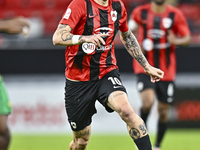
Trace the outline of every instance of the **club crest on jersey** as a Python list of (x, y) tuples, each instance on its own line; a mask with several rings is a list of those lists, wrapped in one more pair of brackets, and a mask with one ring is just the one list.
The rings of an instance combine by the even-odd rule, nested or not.
[(69, 19), (69, 17), (71, 13), (71, 9), (69, 8), (68, 8), (64, 16), (65, 19)]
[(111, 17), (114, 22), (117, 20), (117, 11), (111, 11)]
[(162, 22), (164, 27), (164, 28), (169, 29), (171, 27), (172, 23), (172, 19), (168, 18), (163, 18)]

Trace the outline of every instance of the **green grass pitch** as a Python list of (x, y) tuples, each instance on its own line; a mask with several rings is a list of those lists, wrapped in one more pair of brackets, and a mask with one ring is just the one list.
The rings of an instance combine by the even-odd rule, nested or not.
[[(50, 135), (52, 134), (46, 135), (25, 135), (13, 134), (12, 137), (10, 148), (9, 150), (68, 150), (68, 146), (72, 138), (72, 135)], [(179, 130), (171, 129), (167, 131), (162, 147), (162, 150), (199, 150), (200, 148), (200, 129), (183, 129)], [(132, 140), (128, 135), (128, 133), (126, 134), (119, 135), (115, 134), (92, 134), (91, 137), (87, 150), (134, 150), (135, 148), (134, 142)], [(154, 143), (155, 139), (155, 135), (151, 135), (150, 138), (151, 138), (151, 142)]]

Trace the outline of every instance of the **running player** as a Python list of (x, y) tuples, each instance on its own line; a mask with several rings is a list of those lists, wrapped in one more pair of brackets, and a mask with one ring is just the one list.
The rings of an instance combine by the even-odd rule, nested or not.
[(54, 45), (62, 45), (66, 46), (66, 69), (65, 74), (66, 78), (65, 95), (65, 105), (69, 123), (73, 132), (73, 139), (69, 146), (69, 150), (85, 150), (90, 139), (92, 117), (96, 112), (95, 103), (97, 99), (105, 108), (109, 112), (116, 111), (125, 122), (127, 124), (128, 132), (140, 150), (151, 150), (151, 145), (145, 125), (141, 118), (135, 114), (128, 100), (126, 90), (122, 83), (116, 62), (114, 50), (114, 40), (116, 33), (120, 30), (122, 41), (130, 55), (135, 58), (138, 62), (151, 77), (152, 82), (158, 81), (162, 78), (164, 73), (159, 69), (150, 66), (140, 49), (140, 47), (136, 39), (129, 29), (127, 23), (127, 14), (124, 6), (121, 0), (73, 0), (68, 7), (59, 24), (58, 27), (53, 36), (53, 41)]
[(138, 82), (137, 86), (142, 100), (142, 106), (140, 114), (145, 123), (154, 102), (156, 95), (158, 99), (158, 107), (159, 119), (158, 124), (157, 139), (155, 145), (155, 150), (160, 150), (160, 145), (163, 138), (165, 132), (167, 128), (168, 116), (170, 105), (173, 101), (174, 89), (174, 82), (176, 71), (175, 49), (175, 45), (184, 46), (189, 44), (190, 40), (190, 32), (186, 20), (181, 11), (176, 8), (165, 3), (165, 0), (152, 0), (150, 4), (147, 4), (136, 7), (132, 12), (129, 22), (129, 27), (134, 33), (138, 29), (139, 35), (138, 40), (143, 52), (147, 59), (150, 64), (164, 71), (165, 75), (160, 82), (153, 84), (149, 81), (149, 77), (145, 73), (142, 67), (133, 59), (133, 67), (134, 71), (138, 78)]
[[(10, 137), (10, 133), (9, 128), (7, 124), (8, 120), (8, 116), (11, 112), (12, 111), (11, 106), (11, 104), (9, 100), (1, 74), (0, 75), (0, 150), (7, 150), (9, 146), (11, 135)], [(14, 17), (16, 18), (8, 19), (1, 19), (0, 22), (0, 32), (2, 32), (10, 34), (17, 34), (22, 33), (25, 35), (27, 35), (28, 34), (29, 24), (27, 20), (23, 17)]]

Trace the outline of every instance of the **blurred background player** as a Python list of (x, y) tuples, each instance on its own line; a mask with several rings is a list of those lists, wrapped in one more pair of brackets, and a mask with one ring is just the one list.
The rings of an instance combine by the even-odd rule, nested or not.
[(109, 112), (116, 111), (124, 122), (127, 124), (127, 128), (130, 135), (140, 150), (152, 150), (148, 134), (146, 128), (142, 119), (135, 114), (128, 100), (125, 88), (122, 84), (116, 63), (114, 44), (114, 40), (116, 33), (120, 30), (122, 42), (132, 57), (136, 59), (145, 70), (147, 74), (151, 75), (152, 82), (159, 81), (162, 77), (164, 73), (159, 69), (150, 66), (140, 49), (140, 47), (134, 36), (129, 29), (127, 23), (127, 15), (126, 10), (123, 4), (120, 0), (90, 0), (86, 1), (82, 0), (73, 0), (67, 9), (60, 22), (58, 27), (53, 36), (53, 41), (54, 45), (62, 45), (66, 46), (66, 69), (65, 74), (66, 78), (65, 95), (65, 105), (69, 123), (73, 132), (73, 139), (69, 147), (70, 150), (85, 150), (88, 144), (90, 138), (92, 117), (96, 112), (95, 103), (97, 99), (105, 108)]
[[(9, 100), (1, 74), (0, 75), (0, 150), (7, 150), (9, 146), (11, 136), (10, 133), (8, 125), (8, 116), (11, 112), (12, 111), (11, 106), (11, 104)], [(16, 18), (8, 19), (0, 19), (0, 32), (11, 34), (23, 34), (25, 37), (28, 33), (29, 27), (28, 19), (27, 21), (24, 17), (14, 17)]]
[(157, 133), (157, 137), (155, 145), (155, 150), (160, 150), (160, 145), (167, 128), (168, 117), (170, 105), (173, 101), (174, 89), (174, 82), (176, 71), (175, 46), (185, 46), (189, 44), (191, 38), (189, 29), (186, 20), (181, 11), (174, 7), (168, 4), (166, 4), (165, 0), (152, 0), (150, 4), (147, 4), (136, 7), (132, 12), (129, 22), (129, 27), (132, 32), (135, 32), (138, 28), (138, 33), (139, 35), (138, 40), (141, 46), (143, 52), (150, 64), (151, 65), (161, 69), (166, 73), (159, 83), (154, 83), (149, 82), (149, 78), (144, 72), (143, 68), (133, 59), (133, 67), (134, 71), (138, 78), (138, 82), (137, 87), (141, 97), (142, 101), (142, 106), (140, 112), (141, 117), (144, 121), (146, 123), (149, 113), (154, 102), (156, 96), (158, 100), (158, 110), (159, 116)]

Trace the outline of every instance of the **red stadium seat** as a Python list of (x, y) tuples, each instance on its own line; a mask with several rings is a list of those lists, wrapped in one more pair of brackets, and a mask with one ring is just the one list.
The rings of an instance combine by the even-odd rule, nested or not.
[(33, 11), (34, 10), (27, 8), (29, 9), (16, 9), (15, 11), (17, 16), (23, 16), (29, 18), (31, 15)]
[(16, 1), (10, 0), (6, 0), (5, 4), (6, 2), (5, 8), (20, 8), (21, 4), (21, 0), (14, 0)]
[(44, 3), (45, 7), (48, 8), (55, 8), (56, 6), (56, 0), (45, 0)]
[[(6, 1), (4, 0), (0, 0), (0, 9), (2, 9), (6, 7)], [(1, 12), (1, 11), (0, 10), (0, 12)]]
[(30, 1), (31, 0), (0, 0), (0, 8), (3, 7), (1, 8), (12, 9), (20, 9), (29, 7)]
[(199, 6), (197, 5), (185, 3), (183, 3), (179, 5), (178, 8), (181, 9), (181, 10), (186, 17), (186, 18), (194, 21), (200, 18), (199, 11)]
[(71, 0), (56, 0), (56, 8), (61, 9), (65, 9), (66, 10), (68, 6), (71, 2)]
[(54, 9), (47, 9), (42, 12), (42, 17), (44, 21), (45, 25), (45, 33), (49, 35), (50, 34), (51, 34), (56, 30), (57, 26), (58, 25), (60, 20), (61, 20), (62, 16), (65, 11), (66, 10)]
[(15, 11), (11, 9), (11, 10), (6, 9), (2, 9), (0, 10), (1, 18), (6, 19), (7, 18), (11, 18), (16, 16), (16, 12)]
[(44, 9), (45, 7), (44, 0), (30, 0), (30, 7), (33, 9)]

